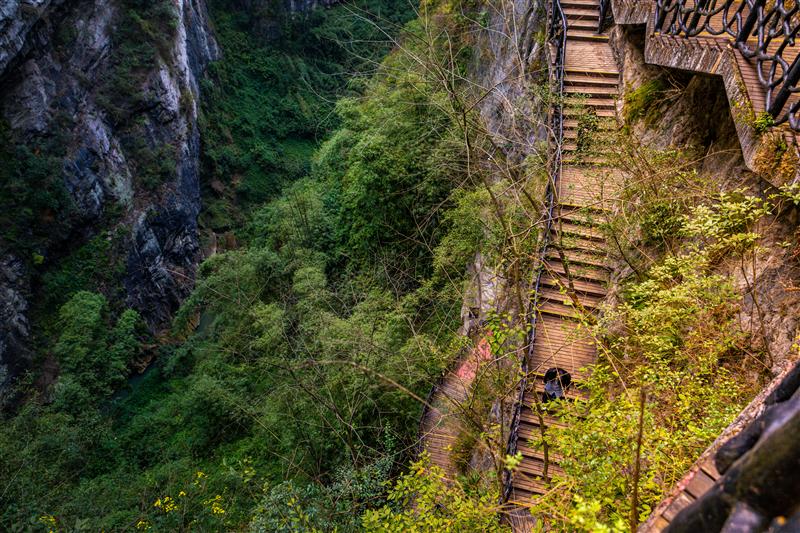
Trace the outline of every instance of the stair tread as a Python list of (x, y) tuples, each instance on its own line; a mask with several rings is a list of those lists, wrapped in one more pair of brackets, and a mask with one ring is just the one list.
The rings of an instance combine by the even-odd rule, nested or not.
[(564, 87), (564, 92), (570, 94), (590, 94), (601, 95), (599, 94), (617, 96), (619, 93), (618, 87), (614, 86), (602, 86), (576, 85), (571, 84)]

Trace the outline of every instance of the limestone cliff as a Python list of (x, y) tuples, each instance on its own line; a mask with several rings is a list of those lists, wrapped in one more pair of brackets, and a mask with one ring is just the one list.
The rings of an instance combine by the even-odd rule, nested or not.
[(115, 252), (121, 259), (123, 295), (109, 295), (140, 311), (153, 330), (163, 327), (191, 287), (198, 256), (197, 218), (200, 208), (198, 157), (197, 100), (200, 94), (199, 80), (206, 65), (220, 55), (211, 31), (203, 0), (174, 0), (160, 3), (160, 26), (143, 19), (136, 35), (125, 35), (135, 7), (123, 1), (85, 0), (13, 0), (0, 6), (0, 120), (5, 123), (8, 137), (17, 147), (35, 147), (31, 160), (43, 157), (39, 145), (57, 146), (50, 155), (60, 163), (60, 175), (53, 178), (53, 188), (66, 193), (66, 199), (59, 208), (32, 214), (36, 224), (0, 238), (0, 398), (15, 377), (30, 364), (28, 310), (37, 290), (34, 269), (53, 265), (103, 228), (115, 227), (123, 236)]

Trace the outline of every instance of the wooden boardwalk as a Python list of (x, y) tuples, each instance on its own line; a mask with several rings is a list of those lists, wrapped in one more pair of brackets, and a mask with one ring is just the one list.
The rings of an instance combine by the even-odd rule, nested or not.
[(458, 467), (453, 460), (451, 451), (462, 429), (461, 407), (468, 404), (474, 380), (481, 364), (491, 358), (491, 351), (487, 341), (482, 338), (473, 350), (451, 371), (446, 374), (430, 398), (431, 408), (424, 413), (420, 427), (420, 438), (423, 450), (430, 455), (431, 463), (441, 468), (444, 472), (446, 479), (453, 480), (458, 473)]
[(585, 151), (582, 135), (586, 134), (587, 117), (595, 114), (600, 120), (600, 130), (609, 127), (608, 121), (615, 117), (619, 88), (619, 73), (606, 34), (598, 35), (599, 0), (567, 0), (562, 2), (568, 25), (565, 65), (565, 97), (563, 151), (563, 167), (557, 189), (552, 238), (545, 260), (532, 356), (529, 361), (529, 388), (525, 393), (520, 421), (518, 448), (524, 459), (513, 474), (510, 502), (517, 504), (510, 519), (514, 531), (527, 532), (535, 526), (535, 519), (524, 506), (548, 491), (548, 480), (561, 471), (556, 457), (550, 457), (546, 475), (543, 449), (540, 443), (543, 421), (545, 430), (562, 422), (544, 413), (541, 419), (537, 411), (543, 392), (543, 377), (548, 368), (559, 367), (571, 373), (574, 385), (567, 391), (568, 400), (585, 397), (579, 382), (586, 377), (587, 367), (596, 361), (596, 346), (581, 323), (580, 314), (593, 312), (606, 294), (607, 271), (604, 239), (597, 226), (613, 194), (614, 171), (606, 167), (603, 158)]

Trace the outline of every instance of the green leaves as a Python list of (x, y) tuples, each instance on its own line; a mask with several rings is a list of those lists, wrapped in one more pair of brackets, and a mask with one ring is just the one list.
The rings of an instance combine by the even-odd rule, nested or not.
[(503, 532), (510, 531), (509, 526), (501, 524), (496, 503), (496, 497), (492, 491), (485, 488), (476, 495), (468, 495), (458, 482), (450, 483), (445, 480), (443, 471), (437, 466), (431, 464), (429, 457), (423, 455), (421, 459), (411, 464), (409, 472), (401, 476), (390, 491), (388, 497), (393, 504), (365, 512), (362, 517), (362, 525), (365, 532), (382, 533), (456, 533)]
[(127, 364), (138, 355), (141, 345), (141, 318), (135, 310), (125, 310), (109, 334), (108, 302), (102, 295), (80, 290), (59, 310), (61, 333), (53, 348), (53, 352), (59, 363), (61, 374), (55, 390), (55, 406), (72, 412), (78, 412), (95, 404), (102, 400), (124, 381), (127, 374)]

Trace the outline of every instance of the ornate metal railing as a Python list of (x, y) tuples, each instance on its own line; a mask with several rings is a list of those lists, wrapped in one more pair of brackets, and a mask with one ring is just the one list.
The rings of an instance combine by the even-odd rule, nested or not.
[(598, 31), (598, 35), (604, 31), (606, 20), (608, 16), (608, 11), (610, 3), (610, 0), (600, 0), (599, 5)]
[(694, 37), (701, 34), (729, 37), (738, 50), (747, 58), (755, 61), (759, 81), (765, 91), (765, 108), (777, 124), (788, 122), (791, 128), (800, 131), (800, 99), (790, 102), (790, 98), (800, 91), (800, 56), (795, 48), (795, 40), (800, 30), (800, 2), (796, 0), (656, 0), (655, 31), (674, 36)]
[[(520, 378), (517, 395), (512, 412), (512, 417), (506, 453), (511, 456), (516, 455), (521, 413), (524, 403), (524, 398), (528, 385), (529, 361), (533, 354), (538, 316), (539, 296), (541, 281), (544, 270), (545, 259), (554, 222), (554, 210), (556, 203), (556, 189), (561, 173), (562, 162), (564, 74), (567, 32), (567, 21), (560, 0), (552, 0), (549, 27), (549, 40), (554, 46), (555, 57), (553, 57), (551, 74), (554, 84), (556, 99), (551, 111), (552, 142), (553, 152), (551, 161), (550, 176), (546, 190), (545, 207), (546, 223), (539, 249), (538, 263), (533, 284), (527, 319), (529, 327), (526, 338), (526, 351), (521, 359)], [(503, 473), (503, 493), (500, 498), (502, 503), (508, 501), (513, 487), (512, 473), (506, 469)]]

